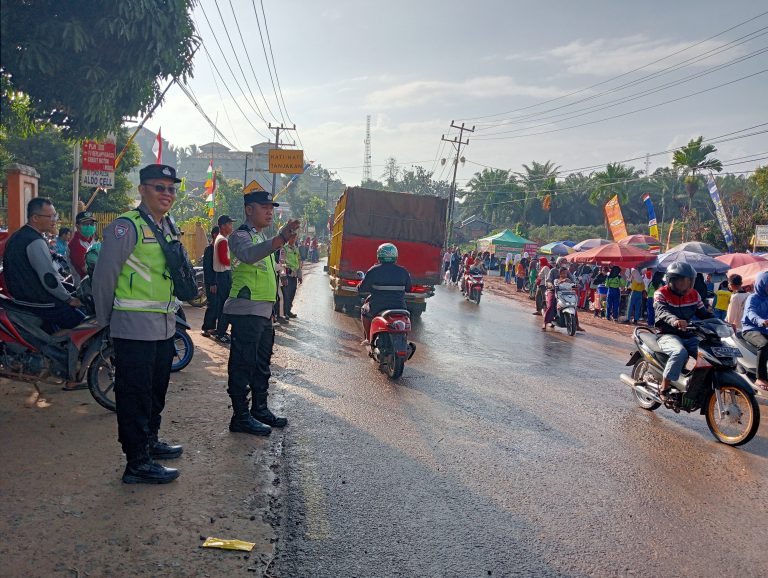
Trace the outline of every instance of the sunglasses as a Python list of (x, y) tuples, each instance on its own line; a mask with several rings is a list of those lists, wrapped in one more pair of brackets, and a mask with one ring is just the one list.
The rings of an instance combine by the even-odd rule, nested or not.
[(36, 216), (45, 218), (49, 218), (53, 220), (58, 220), (59, 216), (58, 213), (54, 213), (50, 215), (37, 213), (32, 216)]
[(174, 186), (168, 186), (157, 184), (145, 184), (143, 185), (152, 189), (158, 193), (163, 193), (167, 192), (172, 195), (176, 195), (178, 189)]

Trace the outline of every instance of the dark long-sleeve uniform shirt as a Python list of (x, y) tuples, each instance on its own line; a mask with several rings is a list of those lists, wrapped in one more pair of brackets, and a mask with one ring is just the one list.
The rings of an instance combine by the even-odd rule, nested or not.
[(359, 287), (359, 293), (371, 293), (370, 306), (370, 314), (374, 315), (384, 310), (391, 309), (406, 309), (405, 294), (413, 289), (409, 272), (401, 266), (391, 263), (376, 264), (369, 269)]

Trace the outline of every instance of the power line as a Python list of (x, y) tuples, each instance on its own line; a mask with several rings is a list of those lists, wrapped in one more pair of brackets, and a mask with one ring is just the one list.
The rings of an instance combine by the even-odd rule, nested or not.
[[(237, 29), (239, 35), (245, 52), (245, 56), (250, 68), (260, 94), (268, 111), (276, 121), (280, 120), (274, 115), (264, 94), (254, 68), (245, 42), (239, 25), (239, 21), (236, 14), (231, 0), (229, 0), (230, 7)], [(216, 3), (217, 11), (218, 9), (218, 3)], [(219, 10), (219, 14), (221, 17), (221, 13)], [(222, 23), (224, 22), (222, 17)]]
[[(568, 103), (541, 111), (493, 122), (481, 123), (488, 126), (480, 130), (487, 130), (503, 124), (505, 120), (515, 123), (528, 119), (537, 118), (547, 113), (571, 107), (584, 102), (595, 100), (612, 93), (618, 92), (624, 89), (665, 75), (691, 66), (696, 63), (732, 49), (765, 35), (768, 31), (768, 27), (764, 27), (734, 40), (724, 45), (647, 75), (599, 93)], [(672, 81), (669, 85), (674, 85), (678, 81)], [(561, 114), (571, 114), (567, 112)]]
[[(211, 72), (220, 102), (228, 121), (229, 125), (234, 137), (236, 142), (238, 142), (236, 132), (230, 116), (228, 110), (224, 104), (224, 100), (220, 90), (218, 81), (214, 72), (213, 69), (214, 68), (213, 63), (210, 57), (206, 51), (205, 53), (211, 69)], [(192, 95), (196, 97), (196, 96), (193, 91)], [(236, 150), (240, 149), (239, 145)], [(191, 92), (191, 87), (189, 87)]]
[(672, 53), (641, 66), (608, 79), (577, 90), (570, 93), (534, 104), (499, 113), (492, 114), (461, 119), (466, 121), (477, 120), (510, 114), (517, 112), (534, 108), (570, 97), (609, 83), (639, 71), (696, 47), (766, 15), (768, 11), (766, 11), (739, 23), (727, 29)]
[[(281, 115), (282, 121), (284, 124), (286, 121), (286, 116), (281, 105), (280, 100), (273, 76), (264, 40), (264, 36), (262, 33), (260, 21), (256, 5), (254, 0), (251, 0), (251, 2), (256, 20), (260, 38), (264, 56), (270, 78), (278, 107)], [(265, 20), (265, 28), (266, 26), (266, 18)]]
[(221, 139), (227, 143), (234, 151), (238, 148), (225, 136), (221, 132), (216, 125), (205, 112), (199, 102), (188, 87), (180, 81), (176, 82), (184, 93), (207, 122), (214, 130), (214, 139), (217, 132)]
[[(630, 95), (614, 100), (596, 104), (591, 106), (573, 111), (563, 112), (548, 116), (541, 116), (534, 120), (542, 120), (553, 119), (565, 116), (561, 121), (565, 121), (591, 114), (598, 110), (602, 111), (623, 104), (672, 88), (714, 73), (762, 54), (768, 51), (768, 47), (764, 47), (759, 50), (704, 71)], [(551, 121), (540, 124), (514, 129), (509, 132), (517, 132), (541, 127), (553, 124)], [(487, 130), (500, 127), (504, 125), (495, 125), (478, 130)], [(507, 125), (522, 124), (517, 119), (506, 124)], [(496, 133), (486, 133), (486, 135), (503, 134), (501, 131)]]
[[(498, 136), (483, 136), (475, 137), (475, 140), (507, 140), (532, 136), (536, 136), (569, 130), (620, 118), (683, 100), (740, 82), (759, 75), (768, 72), (768, 69), (764, 69), (755, 73), (705, 89), (652, 105), (627, 112), (571, 126), (528, 134), (508, 136), (504, 137)], [(490, 134), (506, 134), (513, 131), (501, 131), (499, 132)]]
[(266, 33), (269, 50), (272, 62), (272, 66), (277, 84), (279, 94), (283, 104), (283, 108), (285, 109), (285, 113), (291, 123), (295, 124), (294, 122), (288, 113), (283, 95), (275, 62), (267, 21), (266, 15), (263, 4), (263, 0), (260, 0), (261, 9), (264, 21), (264, 28)]

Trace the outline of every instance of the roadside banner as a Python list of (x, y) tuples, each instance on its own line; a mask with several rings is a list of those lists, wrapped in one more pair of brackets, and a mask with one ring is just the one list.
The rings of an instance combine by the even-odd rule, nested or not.
[(609, 228), (614, 240), (616, 242), (628, 236), (628, 234), (619, 203), (618, 195), (614, 195), (605, 205), (604, 209)]
[(706, 183), (715, 208), (715, 213), (727, 246), (728, 252), (730, 253), (734, 252), (734, 239), (732, 231), (725, 212), (713, 174), (710, 173)]
[(116, 143), (112, 140), (100, 142), (90, 140), (82, 142), (81, 165), (81, 185), (88, 187), (99, 187), (105, 189), (114, 188), (114, 183), (116, 148)]
[(757, 225), (755, 228), (755, 234), (752, 243), (753, 247), (768, 247), (768, 225)]
[(650, 196), (647, 192), (642, 198), (647, 210), (648, 214), (649, 224), (649, 235), (659, 240), (659, 232), (654, 207)]

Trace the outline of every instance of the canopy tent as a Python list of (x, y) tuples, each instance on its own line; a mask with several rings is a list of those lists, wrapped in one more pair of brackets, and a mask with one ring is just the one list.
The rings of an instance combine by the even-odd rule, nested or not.
[(520, 236), (505, 228), (502, 232), (477, 240), (478, 250), (483, 251), (487, 251), (494, 253), (508, 251), (521, 250), (530, 245), (535, 245), (535, 243)]
[(539, 252), (543, 254), (549, 255), (566, 256), (576, 251), (562, 242), (555, 242), (544, 245), (540, 247)]
[(766, 261), (766, 258), (750, 253), (730, 253), (715, 257), (717, 260), (727, 264), (732, 268), (734, 268), (753, 263)]
[(653, 255), (649, 252), (637, 248), (629, 245), (620, 245), (616, 243), (598, 246), (589, 250), (572, 254), (566, 258), (570, 261), (580, 263), (588, 263), (612, 265), (617, 265), (623, 267), (631, 267), (648, 261), (653, 259)]
[(603, 245), (608, 245), (613, 242), (605, 239), (597, 238), (587, 239), (576, 244), (573, 248), (577, 251), (585, 251)]
[(715, 257), (724, 254), (720, 250), (713, 246), (702, 242), (694, 241), (678, 244), (667, 252), (686, 251), (707, 255), (711, 257)]
[(697, 273), (725, 273), (729, 267), (727, 264), (705, 254), (688, 251), (670, 251), (657, 256), (654, 260), (642, 266), (661, 271), (666, 271), (671, 264), (677, 262), (682, 262), (687, 263), (693, 267)]
[(736, 274), (740, 275), (742, 278), (743, 287), (750, 287), (754, 285), (757, 275), (764, 271), (768, 271), (768, 261), (760, 261), (734, 268), (728, 269), (728, 276)]

